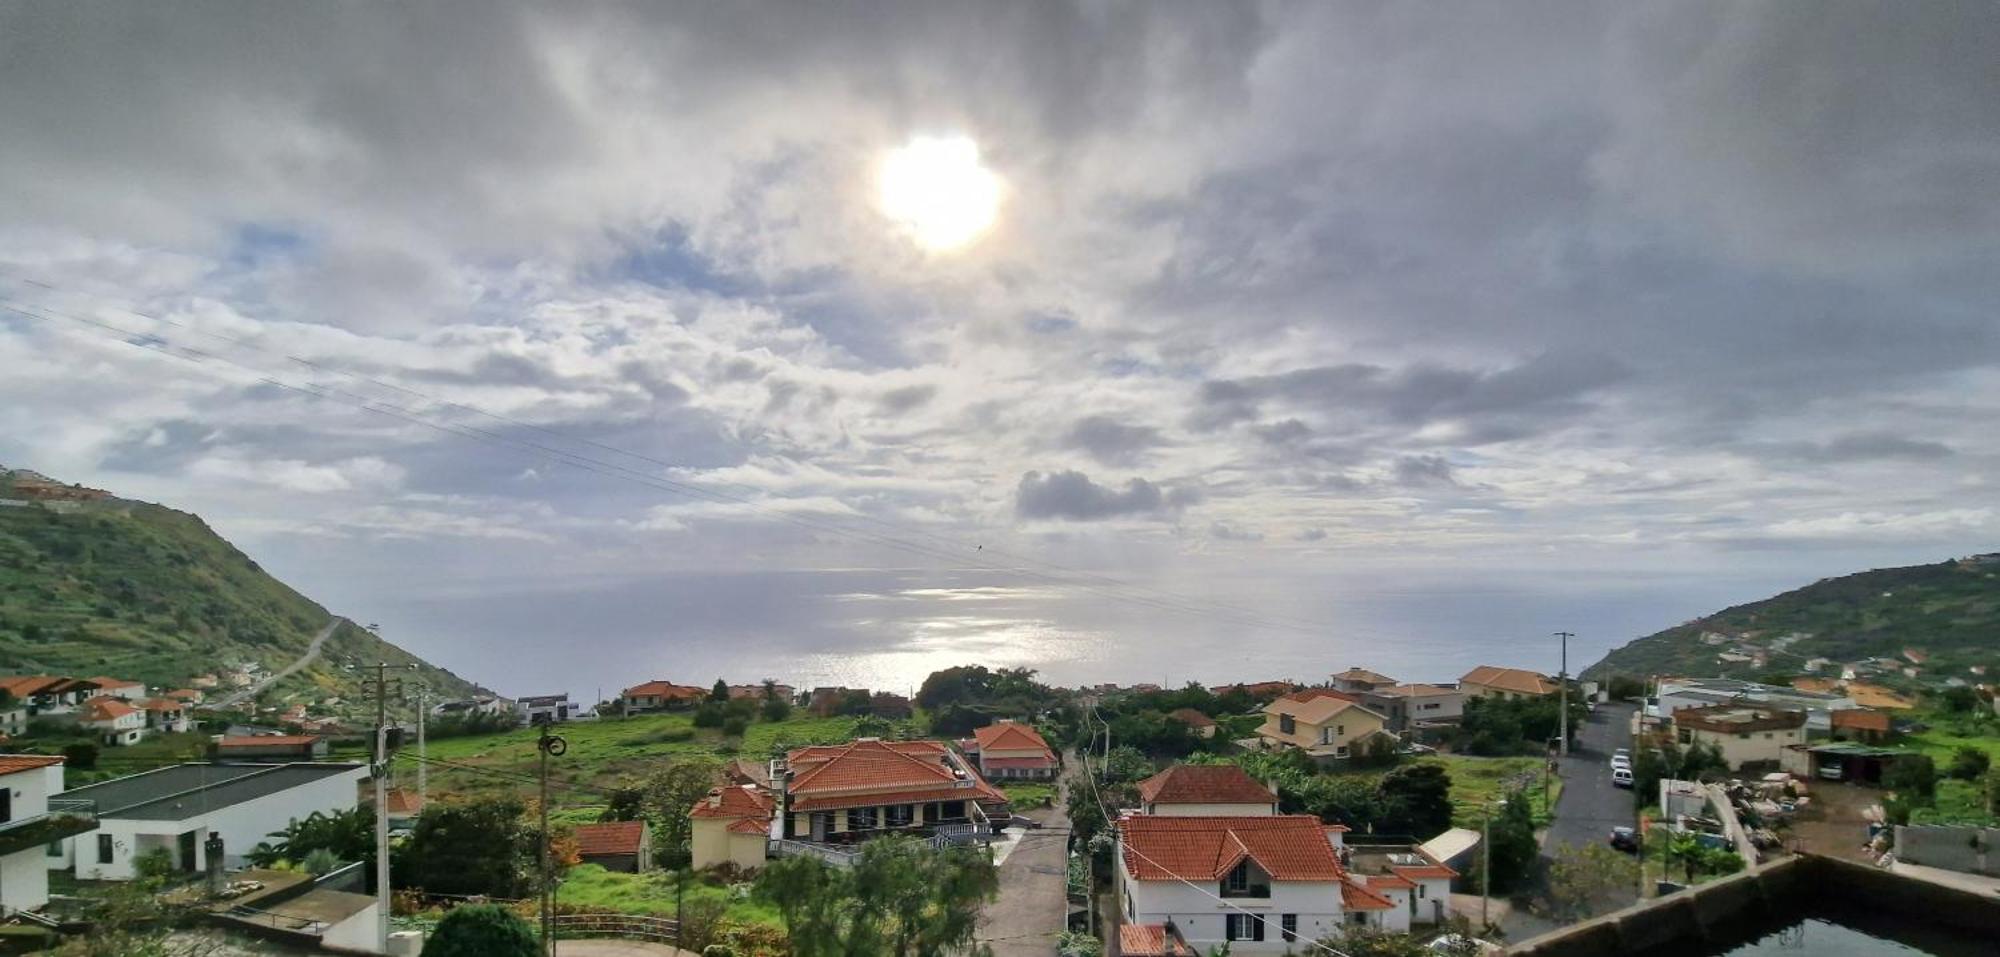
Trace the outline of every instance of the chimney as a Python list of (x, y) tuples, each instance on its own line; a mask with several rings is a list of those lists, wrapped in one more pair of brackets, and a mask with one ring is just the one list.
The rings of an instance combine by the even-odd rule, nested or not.
[(220, 896), (224, 888), (224, 860), (225, 844), (219, 832), (211, 831), (204, 844), (207, 891), (212, 896)]

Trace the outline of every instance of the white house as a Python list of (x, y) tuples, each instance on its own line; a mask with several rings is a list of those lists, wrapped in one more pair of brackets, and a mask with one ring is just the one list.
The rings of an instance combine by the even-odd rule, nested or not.
[(193, 873), (206, 868), (205, 840), (212, 832), (223, 838), (225, 867), (243, 867), (246, 852), (270, 835), (315, 812), (330, 813), (353, 808), (367, 767), (354, 763), (303, 763), (264, 765), (192, 763), (166, 767), (63, 792), (62, 798), (95, 801), (99, 829), (95, 834), (64, 840), (60, 853), (51, 851), (45, 859), (48, 869), (73, 869), (78, 880), (129, 880), (135, 876), (134, 858), (155, 850), (166, 849), (178, 870)]
[(1678, 711), (1730, 704), (1755, 705), (1806, 712), (1806, 728), (1809, 733), (1830, 733), (1832, 712), (1860, 707), (1855, 698), (1845, 694), (1811, 691), (1793, 687), (1771, 685), (1726, 678), (1660, 678), (1657, 687), (1658, 705), (1654, 712), (1658, 718), (1671, 719)]
[(96, 825), (87, 812), (77, 813), (78, 802), (50, 801), (50, 796), (61, 791), (63, 780), (62, 756), (0, 755), (0, 914), (41, 909), (48, 901), (47, 870), (44, 863), (48, 842), (87, 831)]
[(169, 697), (139, 699), (132, 703), (143, 712), (146, 729), (156, 733), (184, 733), (190, 729), (189, 705), (181, 700)]
[(83, 679), (96, 688), (96, 695), (109, 696), (135, 703), (146, 696), (145, 684), (138, 681), (102, 676)]
[(556, 723), (566, 721), (579, 709), (570, 703), (568, 693), (554, 695), (526, 696), (516, 700), (516, 710), (523, 721), (529, 724)]
[(146, 712), (121, 699), (107, 696), (98, 696), (85, 701), (76, 714), (79, 725), (97, 731), (103, 744), (117, 746), (134, 744), (144, 738), (147, 726)]
[(1354, 928), (1390, 931), (1408, 928), (1408, 908), (1351, 875), (1339, 861), (1334, 843), (1340, 837), (1309, 815), (1278, 815), (1233, 817), (1129, 815), (1118, 822), (1117, 868), (1120, 905), (1127, 923), (1150, 929), (1136, 935), (1164, 937), (1203, 953), (1226, 944), (1232, 954), (1276, 954), (1300, 950), (1303, 943)]

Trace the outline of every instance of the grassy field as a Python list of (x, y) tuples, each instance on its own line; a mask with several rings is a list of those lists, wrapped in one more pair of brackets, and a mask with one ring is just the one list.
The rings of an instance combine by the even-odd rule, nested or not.
[[(569, 745), (566, 754), (551, 759), (551, 784), (567, 806), (602, 803), (596, 790), (645, 773), (675, 759), (704, 758), (723, 760), (739, 756), (762, 761), (778, 750), (809, 744), (845, 742), (853, 737), (857, 719), (851, 717), (817, 718), (796, 713), (785, 721), (752, 723), (741, 737), (724, 736), (718, 729), (694, 729), (689, 713), (665, 714), (562, 724), (557, 731)], [(533, 788), (525, 782), (495, 775), (532, 775), (537, 771), (536, 729), (526, 728), (494, 734), (468, 736), (428, 742), (430, 759), (470, 766), (471, 770), (433, 764), (429, 774), (431, 787), (448, 793), (491, 794), (510, 792), (527, 795)], [(399, 774), (412, 775), (414, 763), (399, 762)], [(406, 746), (404, 755), (414, 755), (414, 749)]]
[(1919, 810), (1912, 819), (1920, 823), (1943, 822), (1991, 822), (1995, 819), (1985, 808), (1983, 784), (1946, 777), (1957, 749), (1968, 746), (1986, 752), (1994, 765), (2000, 766), (2000, 720), (1990, 716), (1949, 715), (1932, 712), (1917, 712), (1909, 716), (1930, 725), (1926, 731), (1906, 736), (1896, 743), (1920, 750), (1932, 758), (1938, 769), (1939, 777), (1934, 807)]
[(1533, 777), (1528, 790), (1536, 826), (1543, 826), (1550, 820), (1553, 806), (1562, 789), (1562, 781), (1554, 776), (1549, 777), (1546, 798), (1542, 789), (1544, 760), (1533, 757), (1506, 757), (1494, 758), (1454, 755), (1439, 755), (1423, 759), (1423, 763), (1442, 764), (1451, 776), (1452, 784), (1451, 796), (1454, 807), (1454, 825), (1462, 827), (1479, 827), (1483, 808), (1490, 807), (1504, 796), (1504, 785), (1510, 779)]
[[(566, 874), (558, 890), (557, 899), (559, 903), (656, 916), (673, 917), (676, 909), (675, 875), (671, 872), (659, 871), (642, 874), (612, 872), (592, 863), (571, 868)], [(741, 923), (783, 927), (777, 911), (765, 903), (738, 894), (732, 888), (712, 885), (691, 878), (684, 884), (684, 901), (713, 899), (722, 901), (727, 906), (726, 919)]]
[(1056, 789), (1052, 783), (999, 783), (998, 787), (1006, 794), (1017, 812), (1042, 805), (1053, 797)]

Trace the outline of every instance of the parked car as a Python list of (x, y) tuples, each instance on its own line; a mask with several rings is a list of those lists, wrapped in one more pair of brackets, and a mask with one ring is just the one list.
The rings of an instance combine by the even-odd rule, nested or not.
[(1616, 769), (1622, 768), (1627, 769), (1631, 769), (1631, 761), (1629, 756), (1614, 755), (1609, 762), (1611, 768)]
[(1631, 757), (1631, 752), (1625, 748), (1619, 748), (1614, 751), (1612, 758), (1614, 762), (1621, 760), (1629, 764)]
[(1614, 849), (1630, 853), (1637, 853), (1640, 849), (1640, 842), (1637, 831), (1631, 827), (1620, 826), (1612, 828), (1609, 838), (1609, 844)]
[(1829, 762), (1821, 765), (1818, 770), (1818, 775), (1821, 779), (1837, 781), (1841, 781), (1845, 779), (1844, 769), (1841, 764)]
[(1611, 777), (1613, 785), (1620, 788), (1631, 788), (1635, 785), (1631, 769), (1626, 767), (1613, 768)]

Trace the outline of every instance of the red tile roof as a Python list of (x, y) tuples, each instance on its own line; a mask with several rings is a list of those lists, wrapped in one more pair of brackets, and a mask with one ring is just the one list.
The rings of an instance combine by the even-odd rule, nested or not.
[(749, 818), (768, 822), (775, 808), (775, 802), (756, 788), (745, 785), (713, 788), (704, 799), (697, 801), (689, 813), (692, 818)]
[(1169, 934), (1163, 924), (1124, 924), (1119, 927), (1120, 953), (1128, 957), (1196, 957), (1195, 950), (1176, 935)]
[(84, 721), (101, 721), (112, 720), (129, 715), (138, 713), (138, 709), (117, 698), (104, 696), (88, 699), (83, 706)]
[(1328, 688), (1306, 688), (1283, 695), (1281, 699), (1304, 703), (1309, 702), (1322, 698), (1331, 698), (1354, 703), (1362, 703), (1359, 698), (1351, 694)]
[(1308, 815), (1200, 817), (1163, 817), (1136, 814), (1118, 821), (1126, 871), (1132, 879), (1206, 881), (1220, 879), (1247, 857), (1275, 881), (1339, 881), (1345, 874), (1317, 818)]
[(1333, 678), (1379, 685), (1387, 685), (1396, 683), (1394, 679), (1376, 672), (1358, 667), (1353, 667), (1332, 676)]
[(0, 774), (7, 774), (62, 764), (65, 759), (61, 756), (10, 754), (0, 754)]
[(217, 745), (222, 748), (296, 746), (310, 745), (323, 739), (312, 735), (251, 735), (247, 736), (224, 736)]
[(1169, 713), (1168, 717), (1175, 719), (1195, 728), (1210, 727), (1216, 726), (1216, 722), (1207, 715), (1193, 708), (1180, 708)]
[(1012, 721), (1003, 720), (975, 730), (974, 736), (980, 750), (1027, 750), (1036, 749), (1053, 754), (1045, 739), (1031, 727)]
[(1393, 909), (1397, 906), (1395, 902), (1350, 880), (1342, 882), (1343, 905), (1349, 910), (1372, 910)]
[(744, 818), (730, 823), (725, 829), (731, 833), (752, 834), (767, 834), (769, 826), (768, 821), (760, 821), (748, 818)]
[(1137, 786), (1142, 802), (1158, 804), (1250, 804), (1269, 805), (1276, 801), (1275, 796), (1240, 767), (1233, 765), (1175, 765), (1140, 782)]
[(620, 855), (634, 855), (640, 852), (646, 826), (644, 821), (622, 821), (577, 825), (573, 832), (579, 848), (579, 854), (584, 857)]
[(1538, 696), (1554, 693), (1559, 689), (1553, 680), (1542, 674), (1526, 670), (1483, 665), (1475, 667), (1460, 679), (1461, 685), (1476, 684), (1521, 694)]
[(0, 689), (4, 689), (17, 698), (26, 698), (36, 694), (44, 693), (54, 686), (72, 682), (72, 679), (59, 676), (39, 675), (0, 677)]
[(706, 689), (690, 686), (681, 686), (665, 680), (654, 680), (626, 689), (621, 693), (624, 697), (655, 696), (671, 700), (686, 700), (704, 697), (710, 692)]
[(787, 756), (793, 775), (788, 791), (794, 795), (857, 788), (921, 787), (927, 785), (948, 785), (956, 780), (946, 747), (938, 742), (925, 740), (888, 742), (873, 738), (863, 738), (844, 745), (807, 747), (795, 750)]
[(1433, 879), (1452, 879), (1460, 875), (1451, 867), (1434, 862), (1424, 865), (1392, 865), (1390, 869), (1392, 873), (1412, 880)]
[(149, 712), (158, 711), (181, 711), (186, 709), (188, 703), (172, 698), (147, 698), (133, 703), (139, 707)]
[(1393, 871), (1388, 874), (1382, 874), (1372, 875), (1367, 878), (1368, 886), (1373, 887), (1381, 887), (1407, 889), (1414, 889), (1417, 885), (1415, 881)]

